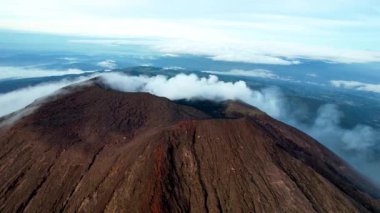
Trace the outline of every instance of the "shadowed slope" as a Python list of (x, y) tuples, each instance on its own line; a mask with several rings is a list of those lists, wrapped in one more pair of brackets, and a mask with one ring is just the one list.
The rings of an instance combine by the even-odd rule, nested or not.
[(213, 103), (200, 101), (196, 102), (174, 101), (144, 93), (123, 93), (104, 89), (96, 85), (83, 87), (45, 102), (32, 113), (20, 119), (11, 126), (0, 127), (0, 212), (24, 211), (29, 212), (169, 212), (271, 212), (275, 211), (308, 212), (350, 212), (379, 210), (378, 192), (336, 156), (308, 136), (286, 125), (272, 119), (257, 109), (238, 102)]

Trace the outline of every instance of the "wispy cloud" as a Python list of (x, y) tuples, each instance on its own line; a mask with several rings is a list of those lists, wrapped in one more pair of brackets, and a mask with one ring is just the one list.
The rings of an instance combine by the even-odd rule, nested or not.
[(18, 67), (0, 66), (0, 80), (11, 79), (31, 78), (40, 77), (56, 76), (73, 75), (78, 75), (87, 73), (91, 73), (91, 71), (85, 71), (78, 69), (57, 70), (51, 69), (48, 70), (46, 69), (31, 68), (25, 67)]
[(106, 69), (107, 70), (112, 70), (116, 68), (117, 68), (117, 64), (116, 61), (108, 59), (108, 60), (101, 61), (96, 64), (101, 67)]
[(351, 129), (345, 129), (341, 127), (340, 122), (341, 117), (342, 119), (343, 113), (339, 111), (337, 106), (332, 104), (328, 104), (320, 107), (318, 111), (318, 115), (313, 124), (307, 131), (313, 136), (323, 141), (330, 141), (334, 137), (337, 141), (341, 141), (343, 144), (329, 144), (336, 146), (335, 149), (358, 150), (364, 150), (369, 148), (375, 145), (378, 140), (379, 133), (374, 129), (368, 126), (364, 125), (358, 125)]
[(279, 57), (274, 56), (270, 56), (262, 54), (257, 54), (257, 53), (253, 55), (249, 54), (245, 55), (243, 54), (229, 53), (221, 53), (214, 56), (209, 57), (216, 61), (238, 62), (250, 63), (263, 64), (267, 64), (288, 65), (297, 64), (301, 63), (297, 60), (283, 59)]
[[(162, 35), (157, 35), (161, 39), (149, 40), (147, 36), (147, 41), (142, 40), (104, 39), (91, 39), (73, 40), (73, 42), (80, 43), (91, 43), (99, 45), (134, 45), (136, 44), (148, 47), (155, 52), (158, 52), (164, 55), (178, 55), (185, 54), (205, 56), (216, 61), (241, 62), (248, 63), (265, 64), (292, 65), (301, 63), (302, 59), (307, 59), (338, 63), (359, 63), (380, 62), (380, 51), (376, 51), (349, 49), (330, 47), (326, 47), (322, 45), (312, 45), (301, 42), (295, 42), (284, 41), (280, 38), (276, 41), (255, 39), (253, 35), (251, 39), (239, 37), (227, 36), (229, 32), (223, 32), (223, 30), (217, 30), (207, 29), (211, 32), (204, 34), (192, 34), (195, 32), (205, 32), (202, 28), (194, 28), (193, 31), (181, 38), (182, 34), (171, 34), (169, 38)], [(170, 32), (175, 31), (184, 31), (181, 29), (177, 29), (175, 24), (172, 29), (168, 29)]]
[(201, 71), (203, 72), (211, 74), (224, 75), (238, 76), (251, 77), (266, 78), (275, 79), (279, 78), (279, 76), (268, 70), (261, 69), (249, 70), (245, 70), (233, 69), (235, 70), (225, 71)]
[[(99, 10), (98, 6), (105, 4), (85, 1), (61, 3), (57, 0), (53, 1), (37, 0), (40, 4), (52, 9), (41, 9), (36, 2), (30, 3), (23, 2), (24, 9), (16, 7), (14, 1), (6, 0), (0, 11), (5, 13), (0, 20), (0, 28), (24, 30), (74, 35), (105, 37), (108, 45), (127, 44), (121, 39), (139, 38), (139, 40), (128, 40), (129, 43), (146, 45), (164, 54), (171, 55), (187, 54), (204, 55), (215, 60), (267, 64), (278, 64), (285, 65), (296, 64), (305, 59), (310, 59), (341, 63), (357, 63), (380, 62), (380, 51), (379, 40), (380, 18), (370, 12), (380, 3), (371, 0), (343, 2), (338, 3), (325, 0), (321, 2), (293, 0), (285, 4), (280, 0), (262, 1), (253, 3), (246, 0), (238, 0), (243, 3), (218, 2), (214, 1), (188, 3), (181, 1), (172, 4), (177, 5), (176, 10), (182, 8), (182, 13), (171, 14), (163, 5), (168, 5), (168, 2), (160, 0), (156, 2), (145, 0), (141, 2), (112, 0), (109, 5), (101, 7), (111, 7), (110, 11), (120, 11), (120, 14), (103, 14), (104, 10)], [(220, 16), (213, 16), (205, 12), (201, 16), (194, 15), (195, 11), (202, 11), (207, 5), (211, 6), (207, 8), (219, 8)], [(228, 13), (232, 8), (236, 9), (236, 13)], [(326, 11), (335, 11), (326, 17)], [(158, 15), (156, 10), (165, 11)], [(103, 41), (97, 40), (92, 40), (98, 44)], [(132, 16), (136, 11), (140, 11), (136, 16)], [(324, 14), (312, 14), (319, 11)], [(125, 11), (134, 8), (130, 13)], [(137, 3), (142, 7), (134, 7)], [(245, 6), (236, 7), (235, 4)], [(148, 14), (150, 8), (153, 12)], [(189, 10), (192, 6), (195, 10)]]
[(81, 77), (71, 80), (64, 80), (55, 82), (45, 83), (40, 84), (35, 86), (28, 87), (13, 91), (8, 93), (0, 94), (0, 117), (22, 109), (36, 100), (47, 96), (52, 94), (62, 88), (69, 85), (83, 81), (84, 81), (92, 77)]
[(62, 58), (57, 58), (64, 61), (68, 64), (74, 64), (80, 61), (78, 60), (80, 59), (73, 57), (60, 57)]
[(277, 64), (284, 65), (299, 64), (301, 59), (309, 59), (340, 63), (359, 63), (380, 62), (380, 52), (376, 51), (360, 50), (352, 50), (330, 47), (325, 47), (322, 45), (311, 45), (300, 42), (284, 42), (280, 37), (278, 41), (261, 40), (252, 38), (248, 40), (243, 39), (216, 37), (208, 40), (190, 40), (182, 39), (167, 41), (163, 41), (153, 46), (157, 50), (165, 53), (178, 54), (192, 54), (209, 56), (213, 60), (251, 63), (266, 64)]
[(371, 92), (380, 93), (380, 84), (373, 84), (361, 82), (355, 81), (354, 81), (334, 80), (329, 82), (335, 87), (350, 89), (353, 89), (363, 91)]
[(185, 70), (185, 68), (178, 66), (170, 66), (168, 67), (163, 67), (164, 70), (175, 70), (180, 71), (181, 70)]

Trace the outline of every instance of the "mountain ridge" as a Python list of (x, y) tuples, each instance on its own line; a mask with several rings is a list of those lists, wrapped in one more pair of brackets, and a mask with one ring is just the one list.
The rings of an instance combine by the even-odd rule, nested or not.
[(243, 103), (230, 101), (211, 104), (207, 101), (175, 101), (145, 93), (125, 93), (107, 89), (96, 79), (86, 86), (65, 88), (67, 92), (39, 103), (38, 107), (9, 126), (0, 128), (0, 173), (0, 210), (10, 212), (14, 211), (35, 212), (98, 212), (102, 211), (161, 212), (205, 211), (210, 212), (252, 211), (257, 212), (275, 211), (318, 212), (336, 211), (355, 212), (372, 212), (380, 210), (380, 205), (378, 189), (358, 174), (342, 160), (316, 141), (298, 130), (271, 118), (259, 110)]

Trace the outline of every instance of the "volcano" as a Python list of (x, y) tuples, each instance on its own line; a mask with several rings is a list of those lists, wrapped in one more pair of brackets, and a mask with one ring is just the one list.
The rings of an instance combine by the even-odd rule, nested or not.
[(145, 93), (132, 93), (120, 92), (109, 89), (96, 80), (88, 84), (65, 88), (57, 95), (37, 101), (23, 110), (1, 119), (0, 132), (0, 212), (380, 212), (380, 194), (378, 189), (337, 156), (309, 136), (296, 129), (274, 119), (256, 108), (237, 101), (216, 102), (179, 100), (175, 101)]

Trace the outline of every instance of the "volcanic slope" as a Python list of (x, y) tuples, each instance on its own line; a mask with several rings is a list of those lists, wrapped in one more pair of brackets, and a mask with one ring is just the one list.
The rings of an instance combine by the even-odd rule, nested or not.
[(17, 114), (9, 115), (1, 120), (0, 131), (0, 212), (304, 212), (375, 212), (380, 210), (379, 191), (334, 154), (305, 134), (272, 118), (255, 108), (239, 102), (230, 101), (221, 103), (206, 101), (173, 101), (146, 93), (124, 93), (107, 89), (96, 83), (89, 85), (65, 88), (62, 94), (33, 104)]

